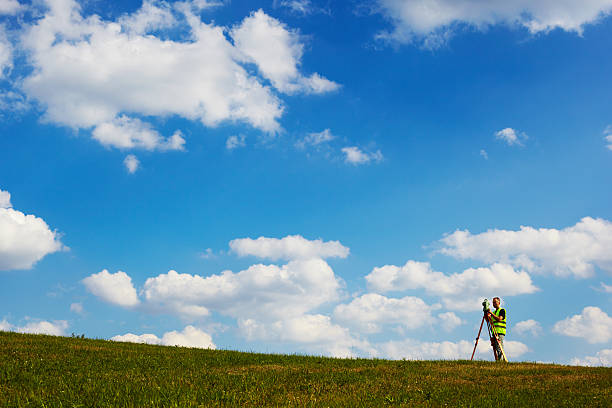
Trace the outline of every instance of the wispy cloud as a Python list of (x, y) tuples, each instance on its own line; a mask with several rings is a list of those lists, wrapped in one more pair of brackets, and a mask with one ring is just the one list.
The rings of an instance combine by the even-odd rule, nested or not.
[(372, 162), (379, 162), (383, 160), (383, 156), (380, 150), (373, 152), (366, 152), (362, 151), (359, 147), (353, 146), (349, 146), (341, 149), (342, 153), (345, 155), (344, 160), (347, 164), (358, 165), (366, 164)]
[(521, 132), (511, 128), (505, 128), (495, 133), (495, 138), (504, 142), (508, 145), (511, 146), (515, 145), (519, 146), (523, 146), (528, 137), (524, 132)]
[(228, 137), (226, 141), (226, 149), (229, 150), (233, 150), (241, 147), (245, 147), (246, 145), (246, 136), (241, 134), (242, 135), (233, 135)]
[(322, 144), (327, 143), (335, 139), (335, 136), (331, 132), (329, 128), (327, 128), (320, 132), (316, 132), (310, 133), (302, 139), (296, 142), (296, 148), (303, 149), (307, 146), (318, 146)]
[(130, 154), (124, 158), (124, 164), (129, 173), (132, 174), (136, 172), (140, 165), (140, 162), (136, 156), (132, 154)]
[(608, 143), (607, 146), (608, 149), (612, 150), (612, 125), (608, 125), (604, 131), (603, 134), (606, 141)]
[(608, 0), (592, 0), (576, 2), (568, 1), (540, 1), (522, 0), (490, 1), (475, 2), (471, 0), (418, 0), (414, 1), (398, 0), (377, 0), (375, 10), (380, 12), (388, 19), (392, 26), (392, 30), (380, 32), (377, 38), (400, 43), (415, 43), (428, 48), (436, 48), (443, 45), (464, 26), (483, 31), (492, 26), (497, 25), (527, 29), (532, 34), (547, 33), (557, 28), (581, 35), (585, 25), (597, 23), (604, 16), (609, 15), (612, 10), (612, 3)]

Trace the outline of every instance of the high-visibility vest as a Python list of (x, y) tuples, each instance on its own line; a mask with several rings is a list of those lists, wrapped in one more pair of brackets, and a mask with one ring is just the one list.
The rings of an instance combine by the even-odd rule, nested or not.
[(497, 334), (500, 334), (505, 335), (506, 333), (506, 325), (507, 313), (503, 307), (492, 312), (495, 316), (499, 317), (501, 311), (504, 310), (504, 317), (502, 320), (498, 321), (493, 318), (491, 318), (494, 328)]

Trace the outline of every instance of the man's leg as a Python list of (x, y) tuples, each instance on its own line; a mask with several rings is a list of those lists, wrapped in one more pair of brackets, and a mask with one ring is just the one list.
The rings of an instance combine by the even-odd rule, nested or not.
[(498, 334), (497, 336), (499, 340), (499, 343), (496, 344), (496, 347), (498, 359), (499, 360), (503, 359), (502, 349), (503, 347), (504, 339), (505, 335), (503, 334)]

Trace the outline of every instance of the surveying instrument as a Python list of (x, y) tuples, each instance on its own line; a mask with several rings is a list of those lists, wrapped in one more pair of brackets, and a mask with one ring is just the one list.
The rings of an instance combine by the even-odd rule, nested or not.
[[(490, 308), (488, 300), (484, 299), (482, 303), (483, 307), (483, 317), (481, 322), (473, 352), (470, 360), (473, 360), (474, 355), (476, 350), (480, 335), (483, 327), (483, 323), (486, 321), (487, 325), (487, 329), (493, 350), (494, 356), (496, 361), (501, 360), (508, 362), (504, 351), (492, 321), (488, 314), (490, 312)], [(501, 356), (499, 356), (496, 347), (497, 344), (501, 352)]]

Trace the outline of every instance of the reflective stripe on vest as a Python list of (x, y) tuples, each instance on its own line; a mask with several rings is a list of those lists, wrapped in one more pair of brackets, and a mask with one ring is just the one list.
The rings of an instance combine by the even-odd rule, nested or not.
[[(504, 313), (505, 317), (500, 321), (498, 321), (492, 318), (491, 320), (493, 321), (493, 325), (497, 334), (500, 334), (505, 335), (506, 333), (506, 326), (507, 312)], [(501, 310), (506, 310), (502, 308), (501, 308), (492, 312), (495, 316), (499, 317)]]

